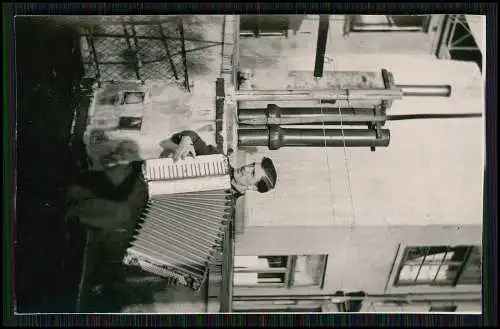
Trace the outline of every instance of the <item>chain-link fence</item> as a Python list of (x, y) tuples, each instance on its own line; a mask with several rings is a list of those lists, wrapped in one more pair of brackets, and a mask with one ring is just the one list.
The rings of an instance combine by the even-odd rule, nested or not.
[(176, 81), (189, 90), (189, 81), (186, 64), (186, 56), (183, 24), (181, 19), (166, 21), (136, 22), (124, 21), (119, 23), (91, 25), (82, 28), (82, 53), (87, 77), (93, 77), (100, 81), (125, 80), (164, 80)]

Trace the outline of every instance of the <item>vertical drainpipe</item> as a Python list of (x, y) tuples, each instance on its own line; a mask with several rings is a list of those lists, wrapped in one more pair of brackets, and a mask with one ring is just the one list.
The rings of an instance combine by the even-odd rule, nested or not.
[(314, 72), (314, 77), (318, 78), (323, 76), (323, 72), (325, 55), (328, 36), (329, 28), (329, 15), (320, 15), (318, 31), (316, 54)]

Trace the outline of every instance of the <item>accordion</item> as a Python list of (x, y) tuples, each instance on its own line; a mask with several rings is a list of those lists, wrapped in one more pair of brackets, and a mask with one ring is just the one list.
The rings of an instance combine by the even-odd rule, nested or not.
[(197, 157), (174, 163), (170, 158), (148, 160), (144, 161), (143, 170), (144, 176), (148, 184), (149, 200), (144, 212), (141, 217), (124, 259), (126, 265), (139, 266), (145, 271), (168, 279), (172, 282), (198, 290), (205, 282), (209, 267), (220, 264), (222, 248), (226, 227), (233, 216), (233, 201), (228, 159), (224, 156), (217, 154)]

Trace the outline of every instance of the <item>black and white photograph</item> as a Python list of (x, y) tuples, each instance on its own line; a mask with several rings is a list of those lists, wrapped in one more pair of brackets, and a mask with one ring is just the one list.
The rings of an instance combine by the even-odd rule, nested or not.
[(482, 313), (483, 225), (486, 138), (485, 128), (486, 17), (481, 15), (451, 14), (370, 15), (78, 15), (16, 16), (14, 22), (16, 101), (16, 136), (15, 313), (54, 313), (191, 314), (216, 313)]

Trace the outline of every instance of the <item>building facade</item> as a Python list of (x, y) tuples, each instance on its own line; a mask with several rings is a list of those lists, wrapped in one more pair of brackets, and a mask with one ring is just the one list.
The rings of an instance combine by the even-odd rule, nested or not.
[[(482, 56), (485, 52), (485, 17), (478, 15), (451, 15), (436, 14), (432, 15), (329, 15), (329, 26), (327, 54), (327, 58), (339, 54), (371, 54), (378, 53), (393, 54), (432, 55), (438, 58), (472, 61), (482, 67)], [(240, 56), (256, 57), (253, 61), (257, 63), (264, 62), (278, 55), (282, 51), (287, 52), (291, 49), (308, 48), (310, 56), (314, 58), (315, 54), (319, 20), (319, 15), (261, 16), (248, 15), (240, 16), (241, 26), (240, 34), (243, 46), (240, 52)], [(267, 47), (261, 43), (263, 39), (274, 39)]]
[[(389, 147), (372, 151), (361, 148), (287, 148), (271, 151), (266, 147), (239, 150), (240, 156), (246, 162), (258, 159), (264, 155), (272, 158), (277, 165), (279, 176), (277, 189), (264, 195), (248, 193), (237, 208), (230, 310), (234, 312), (334, 312), (350, 310), (369, 312), (481, 312), (482, 195), (484, 162), (484, 122), (482, 118), (468, 119), (426, 120), (388, 122), (392, 140)], [(451, 18), (446, 15), (417, 15), (410, 17), (372, 16), (361, 17), (331, 16), (329, 37), (324, 80), (340, 71), (373, 72), (383, 68), (393, 72), (397, 84), (450, 84), (453, 92), (449, 98), (428, 98), (408, 97), (395, 101), (389, 112), (394, 114), (482, 112), (484, 107), (482, 79), (476, 63), (440, 60), (439, 52), (450, 43), (443, 43), (446, 24)], [(239, 69), (252, 69), (253, 76), (242, 89), (261, 90), (312, 87), (316, 82), (312, 79), (318, 18), (307, 16), (287, 29), (282, 26), (269, 32), (245, 22), (245, 33), (239, 40)], [(238, 108), (266, 107), (268, 102), (239, 102)], [(310, 79), (294, 79), (305, 72), (310, 72)], [(290, 102), (275, 102), (279, 106), (290, 106)]]

